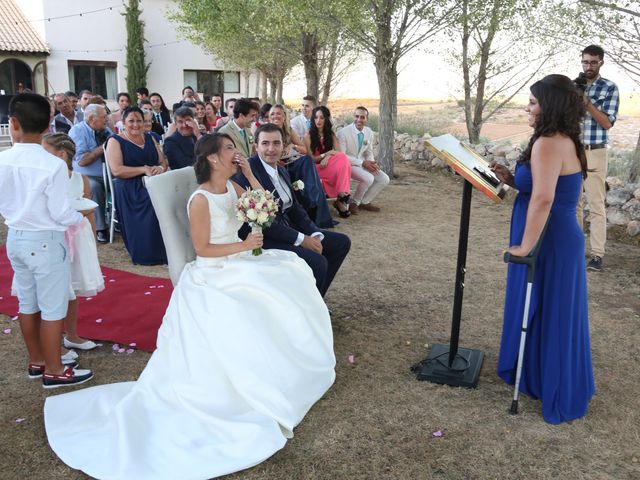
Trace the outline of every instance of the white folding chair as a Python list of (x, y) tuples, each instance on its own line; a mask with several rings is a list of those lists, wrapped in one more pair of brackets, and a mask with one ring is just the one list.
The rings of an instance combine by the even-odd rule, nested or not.
[(112, 174), (108, 163), (106, 151), (106, 147), (103, 147), (104, 149), (103, 176), (103, 180), (105, 185), (105, 191), (106, 203), (106, 207), (109, 217), (109, 242), (113, 244), (115, 225), (118, 221), (116, 215), (116, 204)]
[(190, 196), (198, 187), (193, 167), (186, 167), (146, 178), (146, 187), (153, 205), (159, 224), (167, 255), (169, 273), (172, 283), (176, 285), (186, 263), (194, 260), (196, 256), (191, 240), (189, 222), (187, 212), (187, 203)]

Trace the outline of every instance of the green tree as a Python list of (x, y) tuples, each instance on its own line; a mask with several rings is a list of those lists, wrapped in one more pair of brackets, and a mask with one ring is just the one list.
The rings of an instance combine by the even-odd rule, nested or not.
[(127, 34), (126, 65), (127, 70), (126, 79), (127, 89), (130, 95), (135, 99), (135, 90), (140, 87), (146, 87), (147, 81), (146, 77), (150, 64), (145, 63), (144, 40), (144, 23), (140, 18), (141, 13), (139, 0), (129, 0), (125, 7), (124, 15), (125, 19)]
[(436, 34), (452, 21), (455, 5), (445, 0), (370, 0), (366, 2), (351, 0), (342, 0), (336, 12), (332, 13), (334, 21), (341, 25), (362, 50), (373, 57), (377, 76), (379, 91), (379, 146), (378, 161), (385, 172), (393, 175), (394, 157), (394, 132), (397, 121), (397, 92), (398, 64), (402, 58)]
[(316, 11), (330, 9), (333, 3), (312, 0), (176, 0), (176, 8), (168, 17), (179, 23), (179, 31), (192, 41), (201, 45), (227, 64), (249, 70), (256, 69), (263, 73), (271, 86), (271, 96), (277, 98), (285, 76), (295, 65), (302, 63), (307, 83), (307, 94), (319, 97), (320, 88), (329, 92), (340, 70), (336, 65), (346, 63), (340, 56), (344, 42), (334, 24), (323, 22)]
[(478, 143), (483, 124), (503, 107), (528, 84), (549, 61), (552, 56), (548, 49), (540, 48), (547, 37), (537, 37), (534, 25), (537, 18), (549, 18), (544, 7), (550, 6), (538, 0), (462, 0), (459, 5), (457, 20), (451, 30), (454, 37), (460, 35), (462, 49), (449, 52), (462, 69), (463, 83), (465, 120), (470, 143)]

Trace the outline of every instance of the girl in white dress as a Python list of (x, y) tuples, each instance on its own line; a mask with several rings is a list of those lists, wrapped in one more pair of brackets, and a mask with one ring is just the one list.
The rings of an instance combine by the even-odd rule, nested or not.
[[(66, 334), (64, 338), (64, 346), (68, 348), (78, 348), (84, 350), (95, 348), (96, 344), (90, 340), (77, 336), (77, 311), (78, 307), (77, 296), (89, 297), (95, 295), (104, 289), (104, 282), (98, 259), (95, 238), (95, 228), (93, 214), (88, 214), (80, 224), (70, 227), (66, 232), (71, 268), (71, 277), (72, 281), (68, 311), (65, 321)], [(92, 212), (98, 205), (91, 200), (91, 192), (88, 179), (79, 173), (72, 171), (72, 163), (76, 150), (74, 142), (68, 135), (61, 133), (46, 135), (43, 139), (43, 147), (50, 153), (60, 158), (66, 162), (69, 169), (70, 180), (68, 193), (71, 206), (78, 211)]]
[(137, 381), (105, 385), (48, 398), (45, 404), (45, 425), (51, 449), (68, 465), (99, 479), (208, 479), (254, 466), (280, 450), (312, 405), (323, 396), (335, 379), (335, 360), (330, 319), (310, 268), (292, 252), (268, 250), (256, 258), (250, 251), (262, 245), (262, 234), (252, 234), (243, 242), (236, 236), (241, 224), (234, 212), (240, 188), (229, 180), (239, 166), (254, 188), (261, 188), (253, 176), (246, 159), (240, 157), (230, 137), (224, 134), (205, 135), (196, 143), (196, 175), (201, 187), (192, 195), (188, 207), (192, 239), (198, 259), (186, 266), (174, 291), (158, 334), (157, 349)]

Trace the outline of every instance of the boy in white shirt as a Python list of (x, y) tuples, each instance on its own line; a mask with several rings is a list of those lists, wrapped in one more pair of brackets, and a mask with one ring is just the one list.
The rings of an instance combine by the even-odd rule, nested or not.
[(8, 257), (14, 271), (14, 287), (18, 294), (20, 326), (29, 355), (28, 374), (30, 378), (42, 378), (43, 388), (53, 388), (86, 382), (94, 376), (90, 370), (82, 370), (69, 366), (65, 368), (61, 362), (61, 341), (69, 297), (70, 268), (64, 234), (67, 227), (81, 221), (84, 216), (70, 207), (67, 194), (69, 180), (67, 167), (63, 161), (45, 151), (41, 144), (43, 134), (47, 133), (50, 120), (50, 108), (48, 100), (43, 96), (31, 93), (15, 95), (9, 106), (9, 124), (14, 146), (0, 155), (0, 212), (9, 228), (6, 247)]

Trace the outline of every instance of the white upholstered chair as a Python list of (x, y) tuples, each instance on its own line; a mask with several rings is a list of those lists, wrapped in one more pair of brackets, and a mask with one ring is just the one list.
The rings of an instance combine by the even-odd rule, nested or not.
[(162, 174), (146, 178), (146, 187), (152, 202), (160, 227), (167, 255), (169, 272), (172, 283), (176, 284), (186, 263), (195, 260), (195, 252), (191, 241), (189, 224), (187, 212), (187, 202), (190, 196), (198, 187), (193, 167), (186, 167), (176, 170), (172, 170)]

